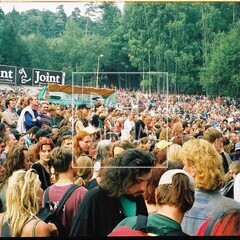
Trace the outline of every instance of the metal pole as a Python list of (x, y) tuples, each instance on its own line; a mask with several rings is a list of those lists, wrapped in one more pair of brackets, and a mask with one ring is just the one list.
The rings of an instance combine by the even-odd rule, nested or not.
[(98, 57), (97, 66), (97, 70), (96, 83), (96, 88), (100, 87), (99, 86), (98, 82), (99, 68), (100, 58), (104, 57), (103, 56), (101, 53)]
[(98, 57), (97, 66), (97, 70), (96, 83), (96, 88), (100, 87), (98, 85), (98, 77), (99, 69), (100, 55)]

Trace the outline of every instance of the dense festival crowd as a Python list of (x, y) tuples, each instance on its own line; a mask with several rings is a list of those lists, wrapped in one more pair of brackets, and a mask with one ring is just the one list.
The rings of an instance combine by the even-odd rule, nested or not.
[[(46, 100), (39, 100), (37, 95), (15, 89), (11, 90), (0, 90), (0, 235), (4, 237), (27, 237), (68, 236), (72, 237), (87, 236), (203, 236), (239, 236), (240, 202), (240, 100), (227, 97), (210, 98), (206, 96), (187, 95), (145, 94), (140, 91), (132, 91), (124, 89), (117, 90), (115, 106), (105, 106), (101, 99), (93, 105), (81, 104), (77, 106), (67, 106), (54, 104)], [(59, 216), (58, 223), (46, 217), (47, 210)]]

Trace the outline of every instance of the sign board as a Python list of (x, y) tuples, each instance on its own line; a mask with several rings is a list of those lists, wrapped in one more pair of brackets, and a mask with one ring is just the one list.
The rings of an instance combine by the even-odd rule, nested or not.
[(16, 67), (12, 66), (10, 66), (0, 65), (0, 83), (11, 84), (16, 84)]
[(28, 68), (24, 67), (8, 66), (4, 65), (0, 65), (0, 84), (12, 84), (16, 85), (37, 86), (45, 86), (49, 84), (49, 83), (60, 84), (64, 85), (65, 72), (47, 70), (37, 69)]

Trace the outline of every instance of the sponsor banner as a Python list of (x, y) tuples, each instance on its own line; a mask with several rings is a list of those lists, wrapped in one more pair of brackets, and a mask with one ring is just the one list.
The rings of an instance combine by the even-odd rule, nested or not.
[(65, 73), (63, 72), (38, 69), (27, 68), (23, 67), (18, 67), (12, 66), (0, 65), (0, 84), (11, 84), (16, 85), (37, 86), (45, 86), (49, 84), (47, 83), (52, 83), (64, 85), (64, 83)]
[(0, 65), (0, 83), (7, 84), (16, 84), (16, 67), (14, 66), (10, 66)]
[(33, 85), (47, 85), (48, 83), (63, 84), (63, 72), (52, 71), (42, 70), (34, 69), (34, 80)]
[(19, 85), (23, 85), (32, 86), (33, 84), (33, 77), (32, 75), (33, 71), (32, 71), (33, 69), (31, 68), (17, 67), (17, 71), (16, 84)]

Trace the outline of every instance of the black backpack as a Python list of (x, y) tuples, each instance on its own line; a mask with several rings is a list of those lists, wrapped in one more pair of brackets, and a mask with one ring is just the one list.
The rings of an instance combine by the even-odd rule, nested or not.
[(139, 230), (146, 233), (150, 233), (155, 234), (159, 236), (190, 236), (185, 233), (179, 230), (180, 231), (174, 231), (166, 233), (165, 233), (160, 229), (152, 226), (148, 227), (147, 228), (147, 224), (148, 216), (142, 215), (138, 215), (137, 218), (135, 230)]
[(69, 234), (61, 223), (59, 219), (59, 216), (63, 209), (65, 203), (75, 189), (76, 189), (80, 186), (74, 184), (69, 188), (63, 196), (59, 203), (57, 208), (53, 211), (51, 210), (53, 206), (53, 204), (50, 200), (49, 202), (49, 191), (50, 187), (49, 187), (45, 190), (44, 199), (44, 207), (40, 207), (39, 213), (37, 215), (40, 219), (47, 223), (51, 222), (52, 223), (57, 227), (58, 231), (58, 236), (61, 237), (67, 237)]

